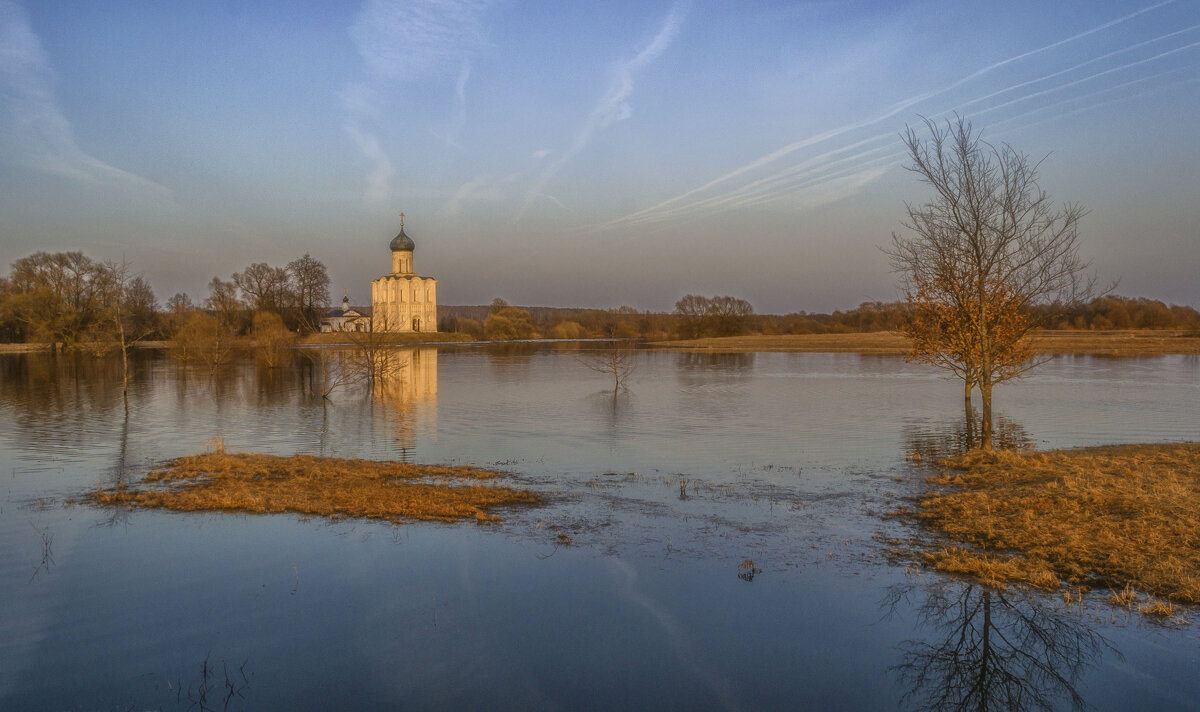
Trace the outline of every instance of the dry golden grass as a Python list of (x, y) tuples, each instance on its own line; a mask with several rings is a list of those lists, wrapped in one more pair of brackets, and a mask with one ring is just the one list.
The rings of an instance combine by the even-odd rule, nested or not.
[[(753, 335), (656, 342), (650, 345), (655, 347), (716, 352), (837, 352), (907, 354), (912, 349), (909, 340), (898, 332), (872, 332), (866, 333), (775, 335)], [(1126, 356), (1168, 354), (1200, 354), (1200, 335), (1184, 332), (1156, 330), (1098, 331), (1063, 331), (1035, 331), (1032, 347), (1036, 354), (1084, 354)]]
[(1035, 332), (1033, 336), (1033, 348), (1036, 354), (1066, 354), (1070, 353), (1100, 355), (1123, 356), (1172, 354), (1200, 354), (1200, 334), (1193, 332), (1145, 329), (1141, 330), (1086, 331), (1060, 330)]
[[(926, 555), (937, 568), (969, 575), (989, 583), (1021, 582), (1048, 589), (1059, 584), (1101, 586), (1117, 592), (1135, 589), (1173, 602), (1200, 604), (1200, 443), (1119, 446), (1033, 453), (977, 451), (943, 461), (944, 473), (929, 481), (945, 488), (922, 497), (916, 517), (964, 546)], [(1132, 593), (1120, 593), (1124, 605), (1132, 604)]]
[(1168, 601), (1159, 600), (1151, 597), (1146, 603), (1138, 607), (1138, 611), (1144, 614), (1164, 619), (1173, 617), (1177, 612), (1177, 607)]
[(334, 518), (367, 518), (393, 521), (416, 520), (452, 521), (471, 518), (483, 522), (499, 520), (494, 510), (503, 507), (541, 504), (542, 498), (534, 492), (477, 483), (502, 476), (499, 472), (464, 466), (448, 467), (296, 455), (289, 457), (244, 453), (226, 453), (219, 448), (214, 452), (182, 457), (167, 463), (167, 467), (148, 473), (140, 486), (93, 491), (88, 499), (97, 505), (119, 505), (187, 511), (217, 511), (261, 514), (286, 512)]

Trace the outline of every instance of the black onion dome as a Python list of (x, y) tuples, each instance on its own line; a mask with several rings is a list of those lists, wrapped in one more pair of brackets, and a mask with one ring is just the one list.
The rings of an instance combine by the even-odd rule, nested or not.
[(390, 241), (390, 250), (394, 252), (397, 251), (413, 251), (415, 247), (414, 241), (406, 235), (402, 224), (400, 233)]

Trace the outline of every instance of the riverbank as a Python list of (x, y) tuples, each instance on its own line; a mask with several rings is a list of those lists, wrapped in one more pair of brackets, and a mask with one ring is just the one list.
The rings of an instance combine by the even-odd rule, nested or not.
[(355, 518), (381, 519), (396, 522), (411, 520), (456, 521), (470, 518), (480, 522), (498, 521), (497, 509), (541, 504), (543, 498), (534, 492), (478, 483), (506, 476), (501, 472), (466, 466), (437, 466), (301, 455), (287, 457), (247, 453), (227, 453), (220, 450), (178, 458), (147, 474), (139, 485), (95, 490), (83, 500), (99, 506), (125, 506), (191, 512), (234, 512), (254, 514), (290, 513), (334, 519)]
[[(726, 353), (783, 352), (886, 354), (905, 355), (911, 350), (908, 339), (898, 332), (854, 332), (833, 334), (746, 335), (742, 336), (644, 342), (644, 346), (651, 348)], [(1200, 354), (1200, 335), (1194, 332), (1159, 330), (1130, 330), (1096, 331), (1056, 330), (1035, 333), (1033, 337), (1034, 352), (1045, 355), (1068, 354), (1116, 356), (1143, 356), (1173, 354)], [(475, 342), (476, 338), (464, 333), (393, 333), (376, 335), (380, 343), (390, 345), (430, 345)], [(356, 346), (355, 342), (344, 333), (319, 333), (303, 337), (298, 343), (302, 346)], [(0, 344), (0, 353), (49, 352), (50, 344)], [(137, 344), (138, 348), (160, 349), (170, 347), (168, 341), (144, 341)], [(253, 349), (252, 339), (239, 339), (239, 346)]]
[[(687, 350), (720, 353), (774, 352), (813, 352), (822, 353), (907, 354), (910, 349), (908, 338), (897, 332), (871, 332), (867, 333), (773, 335), (756, 335), (653, 342), (648, 345), (654, 348)], [(1178, 354), (1200, 354), (1200, 335), (1190, 332), (1149, 330), (1092, 331), (1038, 331), (1033, 337), (1033, 349), (1040, 354), (1079, 354), (1123, 356)]]
[(1113, 446), (1029, 453), (976, 451), (938, 463), (943, 472), (927, 480), (933, 489), (921, 496), (914, 509), (899, 513), (916, 519), (939, 536), (933, 547), (919, 555), (927, 565), (996, 586), (1019, 583), (1050, 590), (1065, 588), (1067, 597), (1094, 588), (1108, 589), (1112, 603), (1154, 615), (1171, 616), (1175, 603), (1200, 604), (1200, 443)]
[[(373, 336), (378, 343), (389, 345), (425, 345), (466, 342), (475, 340), (470, 335), (457, 332), (381, 332)], [(319, 345), (324, 346), (341, 346), (352, 347), (356, 346), (355, 336), (364, 336), (360, 333), (355, 335), (354, 332), (325, 332), (311, 334), (303, 337), (298, 343), (307, 346)]]

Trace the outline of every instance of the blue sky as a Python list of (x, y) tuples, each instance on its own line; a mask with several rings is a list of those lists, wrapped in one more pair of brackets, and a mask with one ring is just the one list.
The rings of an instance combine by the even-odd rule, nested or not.
[(37, 250), (81, 250), (98, 259), (130, 259), (164, 299), (180, 289), (203, 298), (207, 281), (260, 261), (282, 264), (306, 252), (327, 263), (336, 291), (365, 302), (370, 280), (390, 268), (386, 246), (405, 211), (419, 272), (439, 278), (442, 303), (486, 303), (497, 295), (521, 304), (669, 309), (684, 293), (734, 294), (764, 312), (849, 308), (864, 300), (896, 298), (895, 279), (879, 249), (899, 227), (906, 201), (921, 202), (928, 193), (906, 170), (899, 133), (910, 123), (962, 113), (990, 138), (1046, 159), (1041, 184), (1058, 200), (1079, 202), (1091, 210), (1083, 225), (1083, 251), (1104, 280), (1120, 279), (1119, 292), (1200, 306), (1200, 2), (628, 2), (578, 3), (475, 0), (341, 3), (243, 2), (0, 2), (0, 265)]

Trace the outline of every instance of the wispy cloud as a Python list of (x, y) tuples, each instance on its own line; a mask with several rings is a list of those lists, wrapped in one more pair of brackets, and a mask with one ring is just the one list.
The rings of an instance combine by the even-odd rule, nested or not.
[(72, 180), (114, 188), (139, 198), (161, 203), (173, 201), (171, 191), (152, 181), (113, 166), (85, 152), (76, 142), (71, 124), (58, 105), (54, 93), (55, 75), (49, 58), (40, 40), (33, 30), (23, 9), (17, 3), (0, 0), (0, 106), (0, 160), (41, 172), (58, 175)]
[(618, 63), (611, 71), (609, 83), (604, 94), (577, 131), (571, 145), (551, 160), (527, 192), (523, 208), (517, 216), (518, 220), (532, 202), (542, 195), (546, 185), (559, 171), (590, 143), (597, 132), (618, 122), (629, 119), (634, 111), (628, 101), (633, 94), (638, 73), (665, 52), (677, 36), (684, 18), (686, 5), (677, 2), (670, 10), (658, 31), (649, 43), (628, 60)]
[(469, 58), (464, 57), (455, 87), (453, 108), (442, 139), (450, 145), (461, 149), (458, 138), (466, 123), (466, 86), (470, 77), (471, 67)]
[[(1003, 111), (1024, 103), (1019, 115), (1025, 117), (1049, 106), (1087, 101), (1071, 89), (1196, 50), (1197, 42), (1183, 43), (1162, 49), (1162, 42), (1176, 41), (1199, 26), (1189, 27), (1133, 43), (1080, 62), (996, 89), (984, 83), (1003, 68), (1031, 65), (1022, 62), (1038, 56), (1039, 66), (1054, 66), (1041, 57), (1070, 43), (1076, 43), (1175, 2), (1168, 0), (1141, 9), (1051, 43), (987, 65), (945, 86), (915, 94), (864, 120), (852, 122), (794, 141), (687, 191), (599, 226), (603, 228), (651, 223), (687, 215), (788, 200), (795, 206), (803, 207), (849, 196), (903, 160), (905, 155), (894, 139), (897, 128), (888, 121), (907, 111), (920, 111), (934, 117), (980, 105), (971, 116), (997, 115), (997, 122), (1013, 119)], [(1157, 46), (1153, 53), (1078, 77), (1079, 70), (1136, 51)], [(804, 156), (821, 146), (830, 146), (819, 154), (802, 159), (762, 177), (761, 172), (797, 154)], [(953, 91), (975, 89), (975, 95), (956, 101), (948, 100)], [(1132, 81), (1138, 83), (1171, 73), (1160, 73)], [(864, 130), (875, 130), (875, 134), (861, 139)], [(998, 104), (990, 101), (1003, 95), (1007, 98)], [(1093, 107), (1109, 101), (1092, 100)], [(1031, 102), (1042, 102), (1035, 108), (1028, 107)]]
[(369, 71), (382, 78), (401, 81), (419, 79), (458, 65), (463, 53), (482, 46), (486, 40), (480, 18), (490, 3), (485, 0), (367, 0), (350, 30), (350, 35)]
[(368, 186), (364, 197), (368, 200), (375, 201), (384, 201), (390, 196), (390, 181), (395, 172), (390, 160), (379, 144), (378, 138), (374, 135), (363, 131), (357, 122), (351, 120), (344, 123), (344, 129), (362, 153), (374, 167), (368, 177)]
[(466, 85), (470, 75), (470, 54), (487, 44), (481, 16), (491, 3), (487, 0), (366, 0), (350, 29), (349, 33), (364, 64), (366, 79), (342, 91), (340, 98), (345, 117), (343, 128), (373, 167), (368, 177), (367, 200), (385, 200), (391, 195), (391, 180), (395, 170), (375, 127), (379, 121), (374, 107), (381, 97), (386, 97), (400, 84), (445, 74), (448, 67), (459, 67), (449, 122), (440, 138), (455, 146), (466, 121)]

